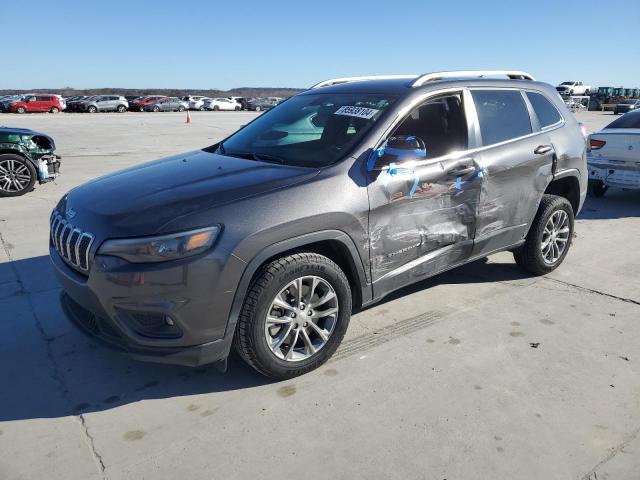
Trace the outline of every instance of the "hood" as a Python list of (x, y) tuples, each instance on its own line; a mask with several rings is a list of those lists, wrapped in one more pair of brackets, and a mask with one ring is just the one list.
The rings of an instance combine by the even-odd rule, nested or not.
[[(280, 165), (224, 156), (200, 150), (148, 163), (102, 177), (84, 184), (70, 191), (59, 203), (58, 210), (63, 214), (70, 209), (76, 211), (72, 223), (81, 228), (103, 237), (128, 237), (161, 233), (165, 225), (179, 218), (221, 206), (225, 204), (305, 181), (317, 175), (318, 169)], [(197, 227), (202, 225), (186, 225), (185, 228)]]
[(45, 138), (49, 142), (51, 147), (50, 149), (51, 151), (55, 150), (55, 143), (52, 137), (45, 134), (28, 129), (20, 128), (16, 128), (0, 126), (0, 142), (2, 139), (6, 139), (9, 141), (16, 141), (9, 138), (15, 135), (31, 137), (41, 137)]

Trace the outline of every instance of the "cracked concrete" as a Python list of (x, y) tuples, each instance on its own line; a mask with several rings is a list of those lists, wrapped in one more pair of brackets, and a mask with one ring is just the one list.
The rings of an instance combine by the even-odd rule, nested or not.
[[(63, 316), (57, 303), (58, 287), (47, 259), (48, 214), (62, 193), (86, 179), (165, 154), (175, 153), (211, 143), (254, 116), (249, 113), (195, 113), (189, 127), (178, 114), (75, 115), (10, 117), (16, 125), (52, 133), (65, 157), (62, 178), (20, 199), (3, 199), (0, 205), (0, 333), (6, 340), (0, 350), (0, 376), (8, 387), (0, 390), (0, 479), (38, 478), (59, 479), (192, 478), (290, 478), (322, 458), (322, 468), (304, 470), (306, 478), (358, 478), (631, 479), (640, 476), (640, 456), (639, 283), (640, 249), (633, 247), (640, 235), (640, 195), (613, 191), (602, 199), (588, 201), (576, 227), (577, 236), (565, 264), (549, 276), (533, 278), (520, 273), (506, 252), (405, 289), (353, 317), (342, 352), (321, 370), (288, 382), (270, 383), (232, 356), (228, 374), (222, 375), (210, 367), (196, 369), (137, 363), (117, 355), (76, 331)], [(609, 120), (610, 115), (590, 114), (580, 119), (593, 129)], [(137, 143), (149, 139), (138, 151)]]

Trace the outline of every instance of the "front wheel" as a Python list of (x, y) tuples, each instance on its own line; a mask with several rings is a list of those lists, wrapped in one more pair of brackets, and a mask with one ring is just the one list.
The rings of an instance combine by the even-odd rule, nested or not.
[(156, 106), (154, 107), (153, 108), (153, 112), (159, 112), (160, 110), (161, 109), (157, 106)]
[(600, 198), (604, 196), (607, 191), (609, 187), (604, 184), (601, 180), (589, 180), (587, 193), (591, 196), (596, 198)]
[(36, 180), (36, 171), (33, 165), (23, 157), (15, 154), (2, 154), (0, 157), (0, 197), (11, 197), (24, 195), (32, 189)]
[(570, 247), (574, 226), (574, 214), (572, 206), (566, 198), (553, 195), (544, 195), (541, 202), (524, 244), (513, 253), (516, 263), (525, 270), (535, 275), (541, 275), (549, 273), (556, 269), (563, 261)]
[(88, 107), (88, 112), (91, 113), (95, 113), (97, 112), (97, 108), (95, 106), (92, 106)]
[(350, 285), (344, 273), (333, 261), (324, 256), (311, 252), (293, 254), (273, 261), (262, 267), (250, 287), (240, 314), (234, 339), (235, 348), (243, 359), (260, 373), (275, 379), (287, 379), (306, 373), (319, 367), (329, 359), (341, 343), (348, 326), (352, 305)]
[(256, 106), (255, 109), (256, 112), (260, 112), (261, 111), (261, 107), (260, 106)]

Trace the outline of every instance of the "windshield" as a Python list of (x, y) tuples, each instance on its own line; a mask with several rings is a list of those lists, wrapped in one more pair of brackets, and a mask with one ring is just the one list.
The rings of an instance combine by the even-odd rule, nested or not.
[(573, 85), (574, 82), (562, 82), (561, 85)]
[(226, 155), (298, 166), (321, 167), (332, 164), (344, 157), (350, 152), (378, 120), (394, 99), (386, 95), (366, 94), (323, 94), (319, 93), (295, 96), (264, 114), (222, 143), (218, 148), (218, 152)]
[(630, 104), (630, 105), (634, 104), (639, 100), (625, 100), (624, 102), (623, 100), (623, 104)]

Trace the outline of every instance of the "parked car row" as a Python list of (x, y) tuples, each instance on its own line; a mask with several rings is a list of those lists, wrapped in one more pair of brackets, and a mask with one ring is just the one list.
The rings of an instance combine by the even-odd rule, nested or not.
[(58, 113), (62, 111), (95, 113), (100, 112), (152, 111), (150, 112), (195, 110), (224, 111), (238, 111), (242, 110), (261, 111), (269, 110), (283, 101), (281, 97), (273, 97), (250, 99), (243, 97), (226, 97), (212, 98), (201, 96), (170, 97), (161, 95), (133, 96), (109, 95), (75, 96), (64, 98), (58, 94), (29, 94), (0, 97), (0, 112), (22, 113), (43, 112)]

